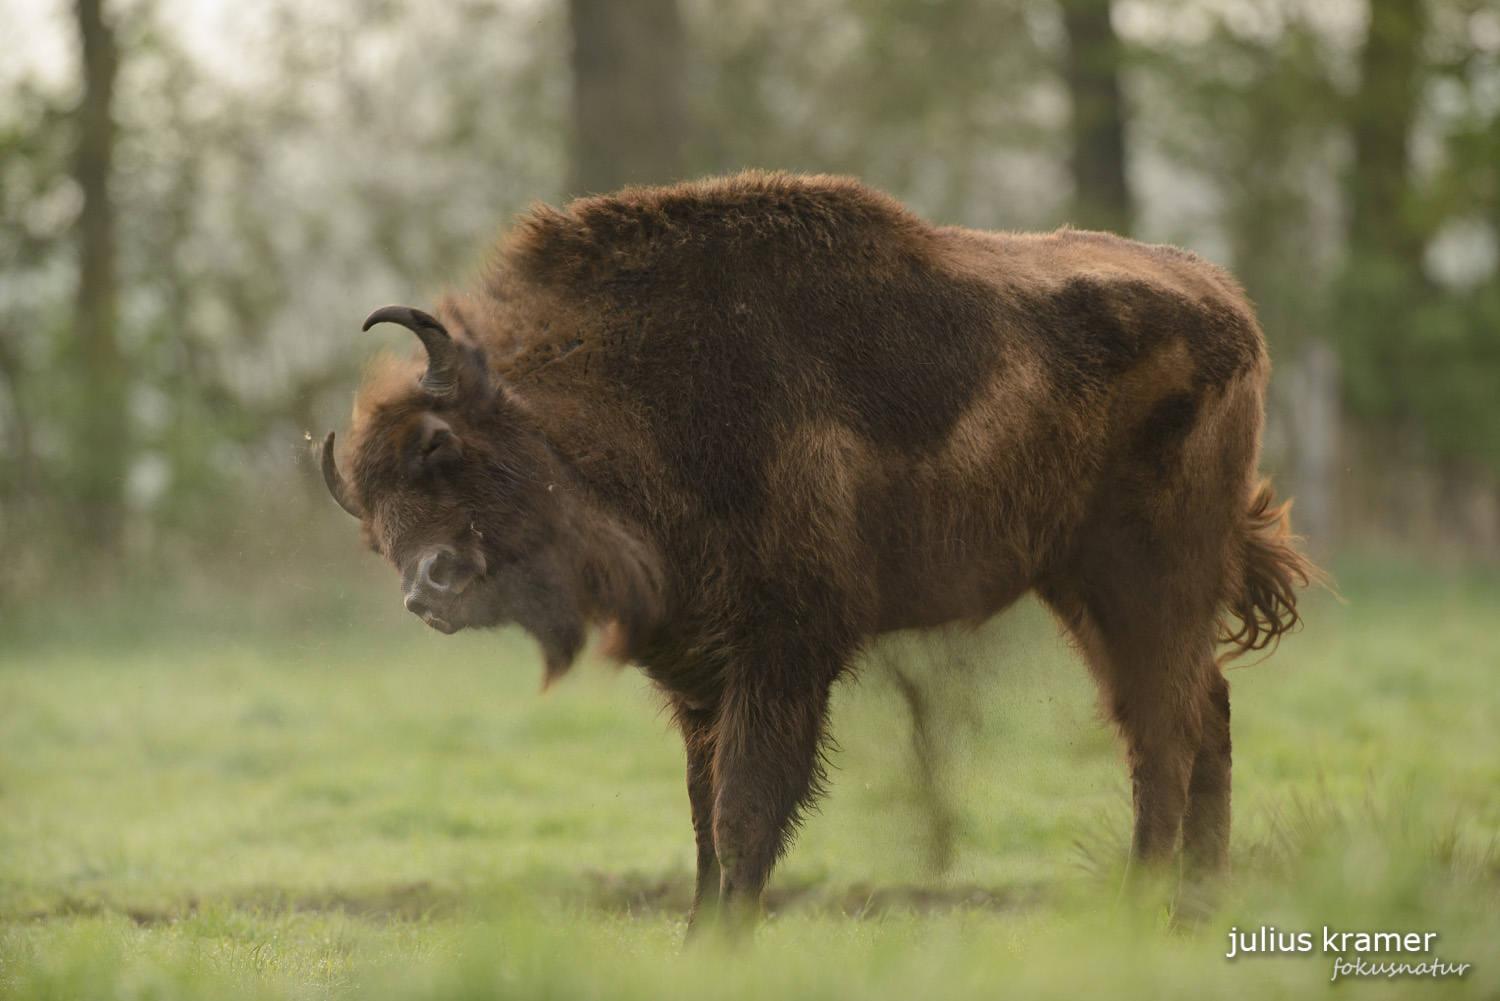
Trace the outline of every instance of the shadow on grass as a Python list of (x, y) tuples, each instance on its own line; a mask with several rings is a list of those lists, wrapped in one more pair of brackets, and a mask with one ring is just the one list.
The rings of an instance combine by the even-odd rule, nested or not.
[[(529, 907), (549, 895), (560, 911), (646, 918), (685, 918), (691, 905), (692, 881), (690, 875), (656, 876), (647, 874), (592, 872), (582, 884), (555, 888), (548, 894), (529, 884), (524, 894), (516, 887), (445, 886), (427, 881), (302, 893), (263, 888), (216, 900), (183, 899), (149, 907), (116, 904), (108, 900), (65, 897), (55, 905), (18, 916), (29, 922), (122, 915), (139, 927), (166, 925), (193, 917), (205, 909), (233, 909), (270, 917), (289, 914), (339, 914), (364, 920), (407, 922), (460, 919), (484, 919), (514, 908), (521, 900)], [(852, 884), (844, 886), (777, 886), (767, 890), (763, 902), (768, 915), (805, 913), (867, 919), (896, 913), (925, 915), (958, 912), (1020, 913), (1036, 909), (1048, 903), (1046, 891), (1039, 887), (990, 888), (976, 885), (946, 886)]]
[[(859, 883), (843, 886), (779, 885), (768, 888), (762, 900), (767, 915), (804, 912), (841, 915), (857, 919), (876, 918), (892, 913), (939, 914), (961, 911), (1012, 913), (1032, 910), (1047, 903), (1046, 891), (1040, 887), (1013, 887), (997, 888), (974, 885), (944, 886), (904, 885), (883, 886)], [(593, 873), (589, 893), (571, 902), (584, 908), (643, 916), (685, 916), (692, 902), (692, 880), (688, 877), (670, 879), (608, 873)]]

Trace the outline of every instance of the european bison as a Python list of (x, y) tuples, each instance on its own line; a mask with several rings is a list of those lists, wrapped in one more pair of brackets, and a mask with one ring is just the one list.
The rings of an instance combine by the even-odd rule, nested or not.
[(1285, 510), (1255, 473), (1269, 361), (1252, 309), (1230, 276), (1189, 253), (1090, 231), (1021, 235), (933, 226), (853, 179), (753, 173), (577, 200), (563, 211), (543, 207), (519, 221), (471, 289), (442, 297), (434, 316), (402, 306), (379, 309), (364, 323), (399, 322), (421, 337), (427, 358), (377, 364), (357, 399), (341, 476), (329, 433), (322, 468), (332, 496), (362, 523), (365, 541), (399, 570), (406, 607), (440, 632), (517, 622), (540, 642), (548, 682), (567, 671), (594, 626), (608, 656), (640, 666), (668, 699), (687, 747), (687, 785), (699, 861), (691, 923), (719, 910), (752, 921), (769, 874), (819, 787), (830, 688), (874, 636), (988, 619), (1032, 589), (1051, 607), (1084, 654), (1126, 745), (1134, 792), (1133, 860), (1144, 865), (1169, 861), (1180, 838), (1190, 864), (1224, 871), (1230, 825), (1230, 702), (1215, 648), (1260, 649), (1298, 622), (1295, 591), (1315, 570), (1288, 543)]

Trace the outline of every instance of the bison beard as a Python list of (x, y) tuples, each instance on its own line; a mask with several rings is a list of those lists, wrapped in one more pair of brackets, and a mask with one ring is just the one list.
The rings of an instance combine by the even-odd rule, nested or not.
[(1285, 509), (1255, 476), (1268, 358), (1250, 306), (1228, 275), (1188, 253), (1098, 233), (998, 234), (932, 226), (854, 180), (750, 173), (722, 180), (624, 192), (534, 211), (502, 242), (477, 287), (439, 301), (436, 314), (385, 306), (365, 323), (399, 322), (421, 337), (426, 359), (380, 361), (358, 397), (341, 475), (329, 434), (322, 466), (331, 495), (362, 523), (367, 543), (400, 571), (406, 606), (440, 631), (517, 622), (541, 641), (549, 683), (570, 666), (590, 626), (604, 630), (611, 655), (644, 669), (669, 700), (687, 747), (687, 784), (699, 863), (691, 928), (722, 912), (745, 926), (804, 809), (819, 791), (829, 689), (876, 635), (983, 621), (1034, 589), (1078, 642), (1123, 737), (1134, 788), (1133, 861), (1161, 866), (1178, 848), (1204, 873), (1225, 872), (1230, 822), (1229, 696), (1216, 649), (1261, 649), (1297, 623), (1296, 588), (1318, 572), (1290, 546)]

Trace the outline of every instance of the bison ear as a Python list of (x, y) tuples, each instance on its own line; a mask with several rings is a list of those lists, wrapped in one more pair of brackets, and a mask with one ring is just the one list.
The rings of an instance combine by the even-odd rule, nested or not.
[(462, 445), (448, 422), (432, 413), (425, 413), (421, 421), (419, 431), (414, 440), (410, 458), (424, 469), (456, 463), (462, 458)]

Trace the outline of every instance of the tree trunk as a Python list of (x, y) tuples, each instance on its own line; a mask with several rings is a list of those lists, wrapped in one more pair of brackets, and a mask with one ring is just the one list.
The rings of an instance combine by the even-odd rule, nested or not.
[(1309, 550), (1315, 558), (1325, 558), (1335, 546), (1338, 527), (1336, 486), (1341, 455), (1340, 430), (1341, 402), (1338, 355), (1326, 339), (1314, 337), (1304, 344), (1290, 374), (1293, 392), (1290, 411), (1297, 491), (1296, 530), (1308, 540)]
[(1413, 363), (1413, 318), (1432, 291), (1421, 261), (1427, 235), (1412, 213), (1413, 194), (1409, 168), (1409, 144), (1418, 110), (1418, 82), (1424, 39), (1423, 0), (1370, 0), (1369, 30), (1360, 57), (1361, 85), (1347, 107), (1346, 118), (1353, 146), (1353, 161), (1345, 183), (1350, 218), (1345, 269), (1340, 281), (1335, 326), (1341, 336), (1345, 368), (1357, 376), (1344, 382), (1351, 405), (1365, 417), (1361, 431), (1377, 449), (1396, 449), (1418, 426), (1409, 391)]
[(74, 448), (78, 497), (80, 538), (93, 550), (109, 556), (119, 550), (123, 526), (123, 492), (128, 442), (125, 363), (117, 339), (117, 290), (114, 212), (109, 189), (116, 127), (112, 115), (113, 92), (118, 66), (118, 53), (113, 30), (104, 17), (101, 0), (77, 0), (75, 11), (81, 39), (84, 93), (78, 112), (74, 176), (84, 197), (78, 221), (79, 269), (73, 349), (80, 385)]
[(683, 31), (676, 0), (569, 0), (574, 41), (575, 111), (575, 154), (573, 188), (578, 193), (608, 193), (626, 184), (663, 183), (680, 178), (683, 140), (683, 105), (681, 82), (684, 47)]
[(1129, 234), (1132, 224), (1132, 206), (1125, 173), (1124, 111), (1120, 85), (1121, 49), (1110, 20), (1110, 0), (1063, 0), (1062, 6), (1069, 45), (1066, 77), (1072, 103), (1072, 152), (1071, 167), (1075, 188), (1075, 223), (1081, 227)]
[(1355, 249), (1389, 254), (1420, 272), (1423, 239), (1407, 217), (1409, 192), (1407, 147), (1417, 109), (1417, 74), (1424, 35), (1422, 0), (1371, 0), (1369, 33), (1361, 56), (1362, 85), (1351, 109), (1350, 122), (1354, 147), (1354, 164), (1350, 179), (1351, 215), (1351, 242)]

